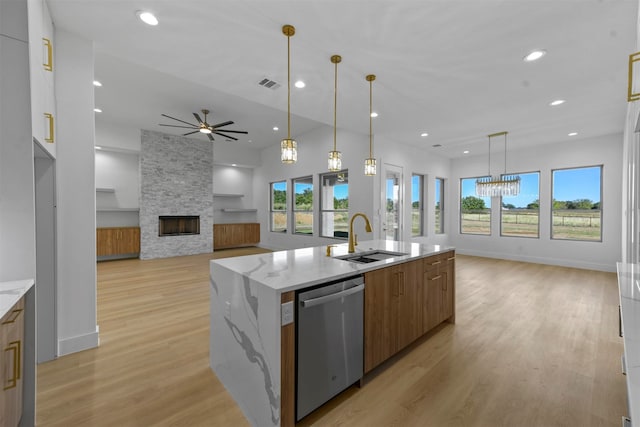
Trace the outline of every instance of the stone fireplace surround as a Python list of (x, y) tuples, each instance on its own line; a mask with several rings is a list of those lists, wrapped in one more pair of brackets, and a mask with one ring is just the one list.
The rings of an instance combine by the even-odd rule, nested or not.
[[(213, 146), (211, 142), (197, 138), (188, 138), (146, 130), (141, 130), (140, 172), (140, 197), (141, 259), (159, 258), (212, 252), (213, 222)], [(159, 236), (159, 216), (200, 216), (199, 234)]]

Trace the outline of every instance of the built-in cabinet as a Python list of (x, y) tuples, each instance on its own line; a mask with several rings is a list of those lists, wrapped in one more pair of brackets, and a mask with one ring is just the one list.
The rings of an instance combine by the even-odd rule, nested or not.
[(34, 137), (55, 157), (55, 149), (53, 145), (56, 140), (56, 122), (55, 69), (54, 57), (55, 49), (55, 33), (53, 24), (46, 1), (40, 0), (28, 0), (29, 20), (30, 69), (31, 81), (32, 131)]
[(0, 426), (7, 427), (14, 427), (18, 425), (22, 416), (23, 405), (24, 349), (24, 296), (14, 305), (0, 321), (0, 378), (1, 382), (0, 393)]
[(97, 251), (96, 253), (98, 257), (115, 256), (130, 256), (139, 254), (140, 250), (140, 227), (106, 227), (104, 228), (98, 228), (96, 232)]
[(370, 371), (445, 320), (454, 322), (455, 302), (455, 258), (454, 251), (380, 269), (365, 273), (365, 286), (364, 365), (365, 373)]
[(213, 246), (214, 250), (219, 249), (223, 249), (236, 247), (255, 246), (260, 242), (260, 223), (228, 223), (226, 224), (214, 224), (213, 229)]

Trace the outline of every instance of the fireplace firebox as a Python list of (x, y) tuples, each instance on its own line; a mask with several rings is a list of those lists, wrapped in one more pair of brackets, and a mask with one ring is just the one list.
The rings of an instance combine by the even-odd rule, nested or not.
[(195, 235), (200, 234), (200, 216), (159, 216), (159, 236)]

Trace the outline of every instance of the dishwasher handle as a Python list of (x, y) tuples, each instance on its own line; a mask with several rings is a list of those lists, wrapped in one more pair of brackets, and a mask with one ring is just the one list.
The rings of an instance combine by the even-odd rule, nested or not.
[(306, 300), (300, 301), (300, 303), (303, 308), (307, 308), (323, 304), (340, 298), (354, 294), (360, 292), (364, 290), (364, 283), (359, 285), (351, 288), (335, 293), (319, 297)]

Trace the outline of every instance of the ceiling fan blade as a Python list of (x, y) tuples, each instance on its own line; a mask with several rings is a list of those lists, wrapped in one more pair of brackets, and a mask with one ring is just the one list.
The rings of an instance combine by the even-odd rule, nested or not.
[(248, 132), (246, 131), (227, 130), (225, 129), (214, 129), (222, 132), (231, 133), (248, 134)]
[(183, 123), (188, 124), (194, 127), (198, 127), (198, 126), (185, 121), (174, 117), (169, 116), (165, 114), (161, 114), (161, 116), (163, 116)]
[(172, 127), (180, 128), (191, 129), (195, 129), (197, 128), (193, 126), (187, 127), (189, 126), (172, 125), (164, 124), (159, 124), (159, 126)]
[(198, 123), (202, 124), (204, 123), (201, 119), (199, 115), (197, 113), (193, 113), (194, 116), (198, 122)]
[(211, 134), (207, 134), (207, 135), (210, 140), (210, 141), (214, 141), (214, 139), (212, 135)]
[(234, 137), (227, 135), (225, 135), (219, 132), (214, 131), (211, 133), (215, 133), (216, 134), (224, 137), (230, 139), (237, 141), (238, 139)]
[(229, 125), (235, 123), (232, 121), (227, 121), (215, 125), (209, 126), (214, 129), (220, 127)]
[(197, 133), (199, 132), (199, 130), (195, 130), (195, 131), (183, 134), (183, 136), (185, 136)]

